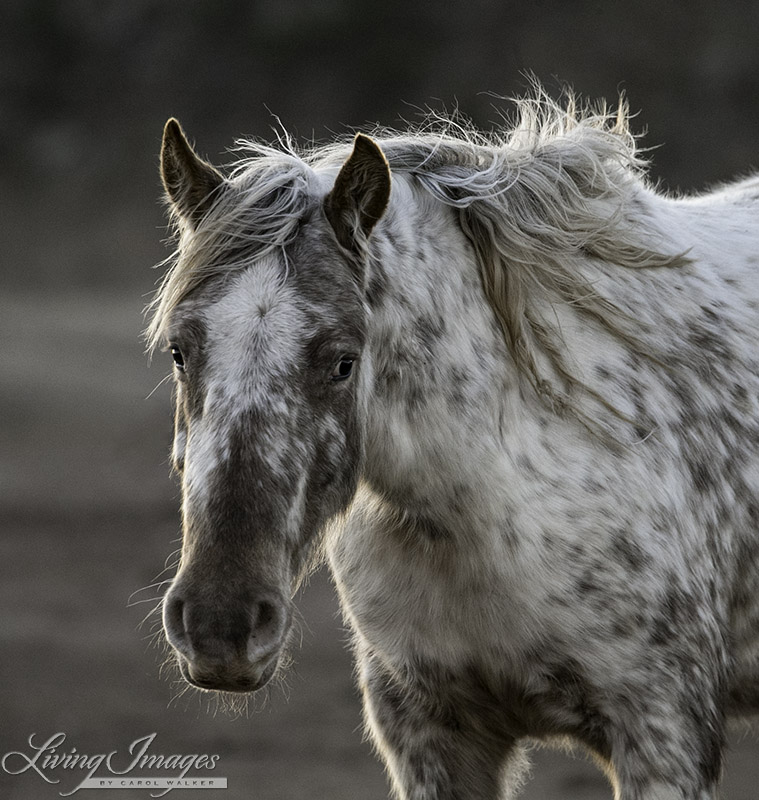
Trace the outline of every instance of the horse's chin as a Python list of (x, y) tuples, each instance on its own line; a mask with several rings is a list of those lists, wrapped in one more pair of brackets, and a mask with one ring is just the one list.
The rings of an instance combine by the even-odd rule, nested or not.
[(245, 671), (226, 672), (208, 669), (202, 670), (193, 665), (180, 654), (176, 654), (181, 674), (185, 681), (192, 686), (200, 690), (223, 693), (246, 694), (255, 692), (267, 685), (275, 674), (280, 659), (276, 655), (265, 665), (253, 667)]

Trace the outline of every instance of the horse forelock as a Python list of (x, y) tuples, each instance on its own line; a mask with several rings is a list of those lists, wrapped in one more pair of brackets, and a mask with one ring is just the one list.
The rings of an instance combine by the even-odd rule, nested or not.
[(176, 308), (193, 291), (211, 279), (236, 274), (271, 253), (282, 252), (286, 264), (285, 248), (296, 239), (301, 222), (314, 203), (316, 176), (305, 162), (293, 155), (257, 146), (254, 154), (233, 165), (231, 174), (222, 191), (218, 192), (208, 212), (196, 228), (189, 227), (176, 213), (171, 214), (178, 243), (175, 251), (167, 260), (168, 268), (148, 309), (152, 316), (146, 335), (151, 350), (162, 342)]

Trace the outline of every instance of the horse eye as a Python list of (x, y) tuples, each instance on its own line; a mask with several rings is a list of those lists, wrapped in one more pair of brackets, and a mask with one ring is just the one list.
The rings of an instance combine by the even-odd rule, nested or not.
[(174, 363), (178, 370), (185, 372), (185, 362), (184, 357), (180, 349), (175, 345), (171, 345), (170, 350)]
[(355, 359), (349, 356), (343, 356), (333, 370), (330, 377), (334, 381), (341, 381), (349, 378), (352, 373), (354, 362)]

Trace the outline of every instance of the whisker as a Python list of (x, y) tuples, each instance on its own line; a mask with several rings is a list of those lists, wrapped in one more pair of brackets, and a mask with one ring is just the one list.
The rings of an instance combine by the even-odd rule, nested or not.
[(153, 395), (162, 385), (168, 381), (174, 376), (170, 373), (165, 376), (165, 377), (161, 379), (158, 383), (145, 398), (145, 400), (150, 399)]
[(131, 607), (145, 602), (149, 602), (159, 598), (149, 598), (141, 600), (133, 600), (134, 597), (140, 593), (145, 591), (154, 589), (172, 583), (171, 578), (150, 584), (135, 591), (130, 594), (127, 601), (127, 607)]
[(157, 615), (158, 619), (161, 623), (161, 629), (154, 634), (155, 636), (162, 631), (162, 617), (161, 612), (163, 604), (163, 598), (161, 598), (157, 604), (149, 611), (137, 625), (137, 629), (140, 629), (149, 619), (155, 615)]

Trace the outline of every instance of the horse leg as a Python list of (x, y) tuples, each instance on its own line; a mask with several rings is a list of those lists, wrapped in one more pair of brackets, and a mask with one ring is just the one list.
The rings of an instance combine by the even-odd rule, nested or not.
[(668, 685), (662, 680), (653, 692), (647, 687), (637, 686), (634, 698), (630, 695), (616, 700), (617, 721), (610, 730), (612, 744), (611, 761), (616, 791), (614, 800), (717, 800), (724, 739), (723, 713), (715, 699), (720, 693), (696, 688), (699, 679), (695, 678), (692, 685)]
[(523, 751), (512, 738), (489, 730), (472, 719), (471, 713), (464, 715), (399, 682), (372, 657), (360, 658), (365, 713), (369, 729), (388, 769), (398, 800), (503, 800), (514, 797), (528, 765)]
[[(626, 767), (618, 767), (614, 770), (616, 775), (614, 800), (718, 800), (718, 781), (704, 780), (700, 777), (679, 775), (679, 777), (668, 775), (666, 770), (662, 771), (660, 763), (650, 762), (643, 764), (637, 762), (631, 770)], [(641, 766), (646, 774), (641, 776)]]

